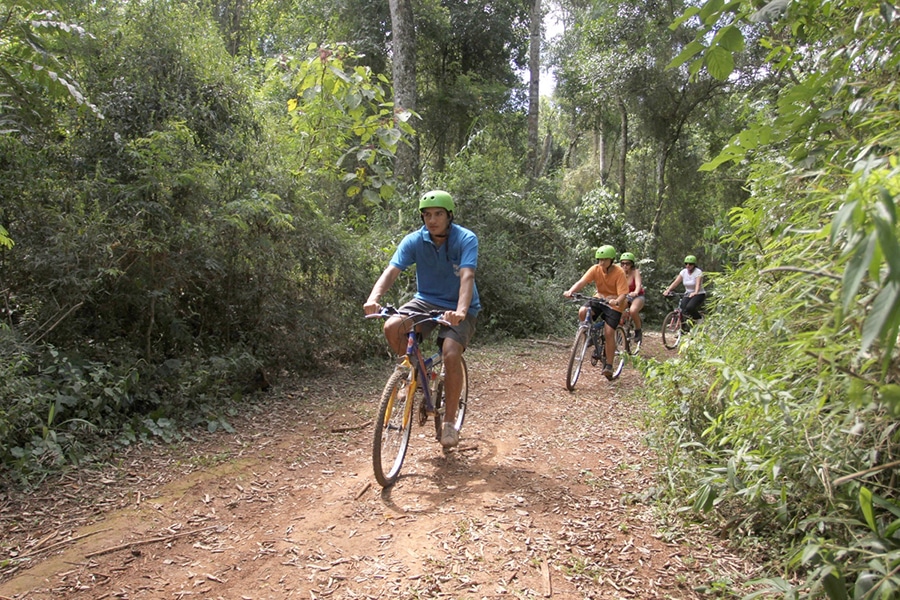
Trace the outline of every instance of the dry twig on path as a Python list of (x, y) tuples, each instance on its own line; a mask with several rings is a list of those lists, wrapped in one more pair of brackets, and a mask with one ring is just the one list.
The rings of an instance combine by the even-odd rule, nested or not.
[(165, 542), (190, 535), (216, 529), (220, 526), (215, 525), (200, 529), (166, 536), (140, 540), (112, 547), (86, 554), (84, 558), (90, 558), (124, 549), (132, 548), (136, 546), (159, 542)]
[(105, 528), (63, 540), (42, 548), (34, 550), (28, 554), (16, 557), (16, 560), (22, 560), (30, 558), (38, 554), (49, 551), (58, 547), (99, 533), (111, 530), (111, 528)]

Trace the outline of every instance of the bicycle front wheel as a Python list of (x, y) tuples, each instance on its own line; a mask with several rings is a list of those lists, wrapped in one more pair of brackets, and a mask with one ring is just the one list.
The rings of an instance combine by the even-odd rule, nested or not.
[(566, 388), (570, 391), (574, 391), (576, 383), (581, 372), (583, 362), (587, 347), (588, 337), (588, 330), (584, 327), (579, 327), (575, 337), (570, 356), (567, 373)]
[(382, 393), (378, 415), (375, 425), (373, 449), (373, 469), (376, 480), (383, 487), (389, 487), (397, 480), (409, 443), (413, 416), (411, 408), (414, 400), (409, 392), (410, 372), (406, 369), (396, 368), (390, 377)]
[(671, 311), (666, 316), (663, 322), (662, 333), (662, 338), (664, 346), (669, 349), (676, 348), (680, 340), (682, 333), (681, 324), (682, 326), (680, 315), (675, 311)]
[[(462, 386), (460, 394), (457, 412), (453, 425), (457, 431), (461, 431), (464, 421), (467, 408), (468, 385), (467, 368), (465, 358), (461, 356)], [(440, 440), (442, 433), (443, 419), (445, 398), (444, 387), (444, 378), (439, 378), (435, 387), (433, 400), (436, 408), (434, 420), (436, 439)]]
[(613, 363), (613, 380), (619, 377), (625, 365), (626, 357), (629, 353), (629, 342), (624, 327), (618, 326), (615, 332), (615, 349)]

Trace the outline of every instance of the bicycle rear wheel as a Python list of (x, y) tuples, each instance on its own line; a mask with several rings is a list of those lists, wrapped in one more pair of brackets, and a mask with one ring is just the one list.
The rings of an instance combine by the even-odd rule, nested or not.
[(675, 311), (671, 311), (666, 316), (663, 322), (662, 331), (662, 339), (665, 347), (669, 349), (673, 349), (677, 347), (682, 334), (681, 321), (680, 315)]
[[(463, 425), (467, 408), (468, 385), (467, 366), (464, 357), (461, 357), (462, 377), (462, 385), (456, 417), (453, 423), (456, 430), (460, 431)], [(437, 379), (433, 399), (436, 408), (434, 420), (436, 439), (440, 440), (442, 433), (444, 406), (445, 397), (444, 390), (444, 377)]]
[(389, 487), (397, 480), (409, 444), (412, 422), (412, 405), (414, 401), (408, 385), (411, 381), (410, 370), (397, 367), (391, 375), (382, 393), (378, 415), (376, 420), (373, 447), (373, 469), (376, 480), (383, 487)]
[(623, 327), (619, 326), (615, 332), (615, 341), (616, 345), (614, 354), (613, 365), (613, 379), (618, 378), (624, 367), (627, 356), (629, 352), (629, 344), (626, 332)]
[(588, 335), (587, 328), (580, 326), (577, 331), (572, 348), (567, 372), (566, 387), (569, 391), (574, 391), (576, 383), (581, 372), (583, 362), (587, 347)]

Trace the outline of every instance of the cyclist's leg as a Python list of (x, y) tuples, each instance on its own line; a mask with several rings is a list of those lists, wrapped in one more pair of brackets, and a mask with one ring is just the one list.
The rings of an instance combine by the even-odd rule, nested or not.
[[(458, 325), (452, 327), (442, 326), (439, 333), (438, 342), (441, 346), (445, 374), (444, 381), (444, 404), (445, 410), (443, 418), (445, 430), (450, 425), (456, 422), (460, 396), (464, 383), (464, 377), (462, 355), (471, 337), (474, 333), (477, 320), (475, 316), (468, 315), (465, 320)], [(442, 437), (442, 446), (455, 445), (455, 443), (450, 444)]]
[(692, 298), (688, 306), (687, 313), (695, 320), (702, 319), (701, 309), (705, 303), (706, 297), (706, 293), (701, 293)]
[[(386, 321), (384, 327), (384, 334), (391, 347), (398, 356), (405, 355), (407, 346), (407, 335), (413, 325), (412, 320), (401, 315), (395, 315)], [(418, 299), (414, 299), (400, 306), (399, 311), (428, 312), (432, 310), (439, 310), (440, 308)], [(426, 338), (437, 324), (431, 321), (426, 321), (419, 325), (417, 330)]]
[(579, 308), (579, 322), (580, 322), (584, 321), (588, 314), (588, 310), (590, 309), (590, 305), (591, 304), (587, 303)]
[(442, 345), (442, 356), (445, 372), (444, 386), (445, 394), (445, 406), (444, 421), (450, 423), (455, 422), (459, 399), (459, 395), (462, 388), (462, 358), (463, 349), (460, 343), (453, 339), (445, 338)]
[(632, 301), (629, 310), (634, 325), (635, 333), (634, 338), (636, 342), (640, 342), (642, 337), (642, 323), (640, 313), (645, 303), (644, 296), (635, 296)]
[(409, 321), (400, 316), (395, 315), (389, 318), (385, 321), (383, 330), (386, 340), (396, 355), (401, 356), (405, 354), (407, 345), (406, 336), (409, 331)]
[[(580, 319), (582, 322), (589, 313), (591, 325), (595, 324), (597, 320), (602, 318), (602, 303), (597, 299), (593, 299), (593, 298), (588, 300), (579, 312)], [(588, 335), (588, 347), (592, 346), (594, 341), (593, 335)], [(593, 356), (596, 358), (600, 358), (597, 347), (593, 351)]]
[(605, 357), (606, 365), (613, 365), (616, 347), (615, 337), (615, 333), (621, 319), (621, 313), (604, 304), (601, 308), (602, 315), (605, 322), (604, 328), (605, 348)]
[(684, 297), (688, 301), (684, 303), (683, 309), (685, 314), (694, 320), (698, 320), (702, 318), (699, 311), (700, 307), (704, 304), (706, 298), (706, 294), (699, 294), (693, 297)]

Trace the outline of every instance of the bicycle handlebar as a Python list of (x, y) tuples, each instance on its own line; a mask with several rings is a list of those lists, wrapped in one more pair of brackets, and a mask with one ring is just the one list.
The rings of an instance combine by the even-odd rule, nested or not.
[(609, 301), (607, 299), (600, 297), (584, 295), (584, 294), (577, 292), (571, 295), (568, 300), (574, 303), (577, 302), (581, 302), (590, 300), (592, 301), (596, 301), (603, 304), (609, 304)]
[(448, 326), (452, 326), (450, 322), (442, 318), (445, 311), (434, 310), (426, 312), (407, 310), (400, 310), (390, 305), (382, 306), (380, 312), (365, 315), (365, 318), (382, 318), (386, 319), (395, 316), (402, 316), (418, 320), (414, 321), (416, 325), (427, 320), (432, 320), (440, 324)]

